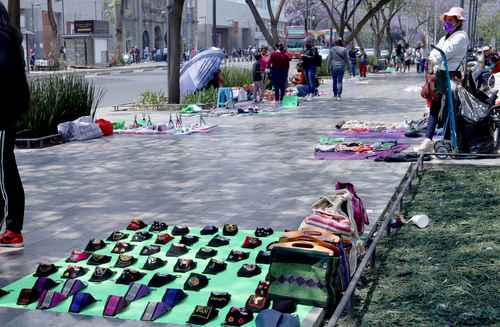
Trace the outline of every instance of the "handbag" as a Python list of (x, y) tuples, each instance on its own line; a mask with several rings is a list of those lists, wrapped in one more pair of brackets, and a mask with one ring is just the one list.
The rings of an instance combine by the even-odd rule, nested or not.
[(440, 98), (439, 94), (436, 91), (436, 75), (434, 74), (430, 74), (426, 73), (425, 77), (425, 81), (423, 86), (421, 90), (421, 97), (429, 101), (438, 101)]
[(268, 278), (270, 282), (269, 297), (272, 300), (277, 300), (292, 299), (298, 304), (311, 305), (326, 308), (332, 308), (338, 301), (342, 287), (339, 256), (340, 250), (334, 245), (326, 242), (304, 238), (299, 240), (282, 243), (277, 243), (272, 245), (271, 254), (272, 262), (269, 269)]
[(351, 193), (352, 197), (352, 203), (354, 219), (356, 223), (357, 230), (360, 234), (364, 232), (364, 225), (369, 225), (369, 221), (367, 213), (363, 202), (359, 196), (358, 196), (356, 191), (354, 185), (350, 183), (336, 182), (336, 190), (347, 189)]

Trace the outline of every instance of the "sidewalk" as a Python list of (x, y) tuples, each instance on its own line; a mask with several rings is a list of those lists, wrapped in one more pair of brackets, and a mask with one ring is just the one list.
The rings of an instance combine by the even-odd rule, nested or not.
[(82, 68), (84, 69), (69, 68), (65, 70), (51, 71), (32, 71), (27, 75), (29, 79), (38, 78), (42, 78), (54, 75), (81, 74), (104, 75), (114, 73), (128, 73), (138, 71), (145, 71), (159, 69), (167, 69), (167, 62), (146, 62), (148, 63), (133, 64), (129, 65), (109, 67), (97, 68)]
[[(317, 198), (332, 189), (337, 180), (353, 182), (365, 202), (372, 222), (377, 219), (406, 171), (408, 164), (390, 164), (367, 161), (313, 161), (313, 147), (321, 134), (333, 130), (336, 121), (354, 119), (394, 122), (421, 117), (424, 105), (417, 92), (404, 92), (405, 88), (419, 83), (421, 78), (414, 75), (377, 75), (369, 78), (365, 84), (347, 80), (343, 102), (337, 102), (325, 97), (307, 103), (298, 111), (271, 116), (229, 117), (209, 118), (209, 123), (219, 123), (219, 128), (208, 134), (183, 137), (145, 137), (117, 136), (81, 143), (71, 143), (47, 149), (18, 151), (17, 156), (27, 195), (25, 232), (27, 249), (17, 255), (2, 256), (0, 287), (33, 271), (38, 263), (45, 260), (52, 261), (67, 256), (71, 250), (83, 247), (90, 238), (103, 238), (129, 221), (132, 217), (139, 216), (149, 222), (158, 219), (166, 221), (169, 225), (183, 223), (194, 226), (213, 224), (236, 223), (243, 228), (253, 229), (258, 226), (270, 226), (276, 229), (296, 228)], [(144, 326), (138, 322), (94, 319), (68, 315), (0, 309), (0, 325), (4, 327), (30, 326), (42, 323), (48, 326), (67, 326), (73, 324), (80, 326)], [(113, 119), (131, 114), (110, 112), (103, 116)]]

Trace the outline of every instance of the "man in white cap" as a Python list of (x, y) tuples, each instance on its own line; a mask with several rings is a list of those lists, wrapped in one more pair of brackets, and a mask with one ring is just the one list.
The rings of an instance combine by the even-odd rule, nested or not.
[[(465, 58), (469, 43), (469, 39), (467, 34), (463, 29), (463, 24), (465, 20), (464, 9), (459, 7), (453, 7), (441, 17), (443, 24), (443, 28), (446, 34), (438, 43), (437, 47), (444, 51), (448, 60), (449, 72), (452, 79), (457, 80), (461, 79), (461, 75), (459, 69)], [(438, 123), (438, 117), (441, 110), (441, 98), (446, 92), (446, 73), (440, 52), (433, 50), (429, 56), (429, 67), (433, 67), (436, 74), (436, 92), (440, 95), (439, 100), (433, 101), (430, 110), (427, 127), (426, 138), (415, 150), (417, 152), (432, 152), (434, 144), (432, 140)]]

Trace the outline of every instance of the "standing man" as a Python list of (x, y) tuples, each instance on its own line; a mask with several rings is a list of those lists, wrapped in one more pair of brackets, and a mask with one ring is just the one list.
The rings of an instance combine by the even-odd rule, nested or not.
[(22, 232), (25, 200), (24, 191), (17, 167), (14, 153), (16, 130), (16, 124), (20, 117), (29, 107), (30, 95), (25, 72), (25, 65), (22, 47), (22, 37), (18, 30), (9, 24), (9, 17), (4, 5), (0, 2), (0, 89), (3, 95), (0, 113), (0, 228), (5, 218), (6, 224), (6, 231), (0, 235), (0, 247), (13, 247), (20, 248), (24, 247)]
[(277, 103), (282, 101), (285, 95), (288, 78), (288, 74), (290, 62), (291, 59), (285, 48), (283, 43), (279, 42), (276, 46), (277, 50), (273, 52), (270, 59), (271, 77), (275, 93), (275, 102)]
[(327, 65), (328, 69), (332, 76), (333, 89), (333, 93), (336, 100), (341, 100), (342, 93), (343, 89), (343, 79), (345, 71), (345, 67), (349, 65), (349, 60), (347, 50), (344, 46), (343, 40), (338, 39), (340, 40), (336, 40), (334, 46), (330, 50), (329, 55), (327, 61)]
[(306, 100), (310, 101), (316, 93), (316, 74), (319, 54), (317, 48), (313, 46), (313, 40), (309, 38), (306, 41), (305, 46), (306, 48), (302, 57), (306, 79), (309, 88)]

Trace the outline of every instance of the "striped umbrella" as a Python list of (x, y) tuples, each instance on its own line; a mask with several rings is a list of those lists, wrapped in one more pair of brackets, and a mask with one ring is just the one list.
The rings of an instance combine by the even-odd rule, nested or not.
[(181, 70), (180, 82), (181, 96), (186, 96), (192, 94), (198, 90), (202, 89), (212, 80), (219, 69), (224, 58), (224, 54), (222, 50), (214, 48), (206, 50), (198, 54), (184, 65)]

